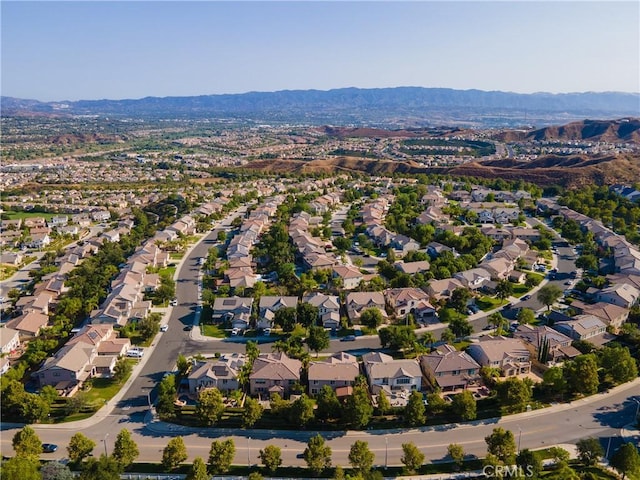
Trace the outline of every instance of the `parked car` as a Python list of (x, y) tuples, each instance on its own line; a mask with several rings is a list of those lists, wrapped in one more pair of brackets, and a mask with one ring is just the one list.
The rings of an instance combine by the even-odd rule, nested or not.
[(345, 342), (348, 341), (355, 341), (356, 339), (355, 335), (348, 335), (344, 337), (340, 340)]
[(43, 443), (45, 444), (42, 444), (42, 449), (43, 453), (53, 453), (57, 451), (58, 447), (56, 444), (47, 443)]
[(176, 300), (178, 299), (172, 299), (170, 302), (170, 306), (177, 306), (178, 301)]
[(269, 336), (271, 333), (271, 328), (265, 328), (263, 329), (263, 333), (265, 336)]
[(134, 347), (130, 349), (127, 352), (126, 356), (132, 358), (142, 358), (144, 354), (144, 349), (139, 347)]
[(531, 299), (531, 295), (527, 294), (528, 295), (524, 295), (521, 299), (522, 301), (526, 301), (530, 299)]
[(162, 332), (166, 332), (168, 330), (168, 326), (167, 324), (160, 326), (160, 331)]

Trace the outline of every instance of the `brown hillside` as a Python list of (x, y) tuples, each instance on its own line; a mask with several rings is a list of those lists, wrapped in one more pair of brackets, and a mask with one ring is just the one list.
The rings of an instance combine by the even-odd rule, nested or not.
[(614, 142), (640, 142), (640, 119), (636, 118), (623, 119), (607, 121), (601, 120), (586, 120), (579, 122), (575, 122), (560, 126), (553, 126), (535, 130), (527, 134), (526, 138), (530, 140), (580, 140)]
[(426, 128), (407, 130), (408, 129), (396, 130), (391, 130), (371, 128), (354, 128), (344, 127), (322, 126), (315, 130), (329, 136), (341, 138), (353, 137), (376, 138), (406, 138), (415, 137), (434, 136), (446, 134), (458, 134), (464, 131), (458, 128)]

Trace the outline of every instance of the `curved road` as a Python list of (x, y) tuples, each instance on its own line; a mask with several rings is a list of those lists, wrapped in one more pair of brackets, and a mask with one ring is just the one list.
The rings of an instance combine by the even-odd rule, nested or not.
[[(43, 442), (56, 443), (62, 446), (55, 454), (43, 454), (44, 458), (64, 458), (69, 439), (76, 431), (81, 431), (96, 442), (95, 454), (111, 450), (118, 431), (123, 428), (129, 429), (140, 450), (139, 461), (159, 461), (169, 438), (182, 434), (188, 446), (189, 458), (197, 456), (207, 458), (212, 438), (231, 436), (236, 444), (235, 464), (259, 463), (258, 450), (269, 444), (281, 446), (284, 465), (303, 465), (305, 460), (297, 457), (304, 449), (309, 438), (318, 432), (294, 431), (192, 429), (158, 422), (145, 423), (144, 418), (148, 411), (148, 397), (165, 371), (173, 370), (178, 354), (190, 355), (201, 353), (244, 351), (244, 343), (229, 341), (195, 341), (184, 327), (194, 324), (199, 295), (197, 258), (206, 256), (208, 249), (217, 242), (217, 234), (220, 229), (228, 230), (230, 221), (236, 213), (207, 235), (191, 250), (180, 265), (176, 290), (179, 303), (170, 313), (168, 332), (159, 334), (140, 372), (111, 413), (100, 412), (90, 419), (66, 425), (34, 425)], [(348, 465), (347, 457), (350, 446), (357, 438), (368, 441), (378, 464), (398, 465), (402, 454), (401, 443), (414, 442), (432, 462), (443, 458), (450, 443), (460, 443), (469, 455), (483, 456), (486, 451), (485, 437), (498, 425), (514, 432), (522, 448), (538, 448), (563, 443), (572, 443), (587, 436), (616, 438), (621, 427), (632, 421), (637, 405), (632, 395), (640, 389), (640, 379), (630, 384), (621, 386), (606, 395), (598, 395), (566, 405), (559, 405), (546, 409), (497, 419), (409, 430), (322, 432), (333, 451), (333, 464)], [(562, 284), (562, 274), (567, 275), (575, 269), (573, 253), (570, 248), (559, 246), (559, 278), (555, 283)], [(17, 426), (4, 424), (0, 444), (3, 452), (11, 451), (11, 440)], [(349, 345), (359, 349), (380, 348), (377, 337), (364, 337)], [(541, 307), (534, 298), (521, 304), (536, 309)], [(346, 344), (333, 341), (330, 351), (343, 350)], [(473, 322), (478, 331), (487, 323), (483, 317)], [(262, 344), (262, 350), (270, 350), (269, 344)]]

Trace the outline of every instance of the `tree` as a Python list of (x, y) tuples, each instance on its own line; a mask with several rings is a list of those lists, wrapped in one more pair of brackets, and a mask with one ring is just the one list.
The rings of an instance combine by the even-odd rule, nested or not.
[(551, 307), (558, 299), (562, 297), (563, 293), (561, 289), (557, 285), (553, 284), (546, 284), (539, 289), (537, 294), (537, 298), (540, 302), (546, 306), (548, 311), (549, 311)]
[(263, 480), (264, 477), (258, 472), (254, 471), (250, 473), (248, 477), (248, 480)]
[(610, 461), (610, 465), (623, 475), (623, 480), (628, 474), (630, 478), (636, 478), (640, 477), (640, 455), (636, 447), (630, 442), (624, 444), (616, 450)]
[(596, 359), (594, 354), (578, 355), (571, 361), (565, 363), (564, 368), (565, 377), (569, 391), (574, 394), (590, 395), (597, 392), (599, 385), (598, 368)]
[[(74, 476), (68, 466), (56, 461), (51, 461), (53, 462), (48, 462), (43, 465), (40, 470), (40, 475), (42, 476), (42, 480), (73, 480)], [(26, 478), (21, 476), (16, 478)], [(8, 476), (9, 479), (13, 477)]]
[(447, 449), (447, 453), (452, 459), (459, 469), (461, 468), (464, 462), (465, 454), (464, 450), (462, 446), (458, 444), (449, 444)]
[(500, 280), (496, 287), (496, 295), (498, 298), (503, 300), (506, 299), (512, 295), (514, 290), (513, 285), (510, 281), (506, 280)]
[(385, 415), (387, 413), (391, 410), (391, 405), (389, 400), (384, 390), (381, 389), (377, 397), (377, 406), (378, 410), (381, 415)]
[(413, 442), (408, 443), (403, 443), (402, 446), (403, 454), (401, 458), (401, 461), (405, 467), (406, 472), (409, 474), (414, 474), (423, 464), (425, 459), (425, 455), (417, 448)]
[(204, 461), (201, 457), (196, 457), (188, 473), (185, 478), (185, 480), (209, 480), (209, 476), (206, 465)]
[(535, 312), (531, 309), (526, 307), (522, 307), (524, 308), (521, 308), (519, 312), (518, 311), (517, 319), (520, 324), (531, 324), (535, 322)]
[(369, 449), (368, 442), (359, 440), (357, 440), (352, 445), (348, 456), (349, 462), (357, 473), (365, 474), (371, 470), (375, 457), (374, 453)]
[(178, 372), (179, 376), (184, 377), (188, 374), (190, 369), (192, 365), (191, 361), (181, 354), (179, 354), (177, 358), (176, 365)]
[(311, 326), (309, 330), (309, 334), (307, 338), (306, 342), (310, 349), (316, 353), (316, 357), (320, 351), (329, 347), (330, 343), (330, 339), (329, 334), (325, 328), (320, 326)]
[(209, 453), (209, 461), (208, 461), (210, 472), (214, 474), (220, 474), (228, 472), (229, 469), (233, 461), (235, 454), (235, 445), (233, 439), (229, 439), (222, 441), (212, 441)]
[(493, 312), (487, 319), (488, 323), (498, 330), (502, 330), (507, 321), (502, 315), (500, 312)]
[(342, 407), (338, 399), (334, 390), (328, 385), (323, 385), (316, 397), (316, 415), (318, 419), (325, 420), (332, 418), (336, 418), (340, 416), (341, 409)]
[(526, 406), (530, 401), (532, 393), (530, 386), (524, 381), (514, 377), (510, 377), (497, 385), (498, 397), (501, 405), (508, 412), (513, 413), (525, 411)]
[(37, 394), (30, 393), (26, 393), (20, 408), (22, 418), (28, 423), (35, 423), (46, 419), (49, 414), (51, 405), (48, 400)]
[(125, 381), (130, 375), (133, 369), (132, 363), (125, 357), (119, 357), (114, 367), (113, 379), (119, 384)]
[(448, 328), (452, 331), (456, 338), (460, 338), (468, 336), (473, 332), (473, 326), (469, 323), (467, 319), (463, 317), (458, 315), (450, 320)]
[(3, 462), (0, 466), (0, 478), (12, 480), (39, 480), (42, 478), (38, 470), (39, 463), (34, 457), (16, 456)]
[(260, 354), (260, 351), (257, 342), (253, 341), (248, 341), (245, 345), (245, 353), (248, 360), (247, 364), (252, 364), (257, 359)]
[(306, 302), (302, 302), (297, 305), (297, 321), (305, 327), (309, 327), (316, 324), (319, 317), (319, 311), (318, 307)]
[(306, 394), (302, 394), (292, 403), (289, 412), (289, 419), (296, 426), (304, 428), (314, 417), (314, 406), (313, 402)]
[(599, 442), (596, 438), (590, 437), (581, 439), (576, 444), (578, 455), (580, 462), (586, 465), (595, 465), (604, 455), (604, 450)]
[(522, 449), (516, 457), (516, 465), (518, 465), (523, 473), (528, 477), (538, 478), (538, 477), (543, 470), (543, 466), (542, 461), (537, 453), (528, 449)]
[(219, 421), (225, 409), (223, 396), (219, 390), (215, 388), (208, 388), (200, 391), (198, 397), (198, 401), (195, 412), (198, 419), (206, 426), (213, 426)]
[(42, 443), (33, 428), (28, 425), (19, 430), (13, 437), (12, 442), (13, 449), (18, 457), (31, 457), (37, 459), (42, 452)]
[(454, 396), (451, 407), (454, 414), (463, 421), (467, 421), (474, 420), (476, 417), (477, 408), (476, 401), (473, 395), (470, 391), (466, 390)]
[(360, 323), (370, 328), (376, 328), (380, 326), (383, 322), (383, 317), (381, 312), (378, 308), (372, 307), (366, 309), (361, 313), (360, 318)]
[(552, 367), (543, 373), (542, 389), (551, 394), (561, 396), (566, 390), (567, 384), (562, 367)]
[(423, 402), (423, 397), (421, 392), (414, 390), (410, 395), (404, 411), (404, 419), (406, 424), (413, 427), (423, 425), (426, 421), (425, 406)]
[(319, 434), (310, 439), (303, 453), (303, 456), (308, 467), (312, 472), (314, 476), (319, 476), (323, 471), (331, 466), (331, 456), (332, 452), (330, 447), (325, 443), (325, 439)]
[(76, 478), (82, 480), (119, 480), (122, 472), (122, 466), (112, 458), (102, 454), (99, 459), (91, 457), (82, 465), (82, 470), (80, 476)]
[(615, 384), (625, 383), (637, 377), (638, 373), (636, 362), (627, 347), (619, 346), (606, 346), (600, 351), (599, 362), (604, 371), (605, 377)]
[(366, 387), (360, 386), (354, 386), (352, 395), (346, 398), (344, 413), (345, 420), (355, 428), (364, 428), (369, 422), (373, 413), (373, 407), (371, 404)]
[(265, 468), (269, 474), (273, 474), (282, 463), (281, 453), (281, 449), (274, 445), (267, 445), (264, 450), (260, 450), (259, 456)]
[(187, 453), (186, 446), (181, 435), (177, 437), (172, 438), (164, 449), (163, 452), (161, 464), (165, 471), (169, 472), (176, 469), (177, 467), (187, 459)]
[(448, 306), (463, 314), (467, 312), (467, 305), (469, 301), (472, 297), (471, 292), (466, 288), (459, 287), (459, 288), (454, 289), (448, 302), (447, 301)]
[(158, 393), (156, 405), (156, 410), (161, 419), (171, 419), (175, 414), (175, 408), (174, 403), (177, 393), (175, 379), (175, 375), (168, 375), (161, 380), (158, 386)]
[(451, 329), (451, 328), (447, 327), (442, 331), (441, 336), (441, 340), (447, 343), (452, 343), (456, 340), (456, 336)]
[(130, 432), (125, 428), (119, 432), (116, 438), (112, 454), (113, 458), (125, 468), (132, 464), (139, 454), (139, 450), (136, 443), (132, 438)]
[(297, 311), (295, 307), (282, 307), (277, 310), (274, 315), (274, 323), (280, 326), (286, 332), (292, 331), (296, 323)]
[(85, 458), (91, 454), (96, 445), (95, 442), (80, 432), (76, 432), (71, 438), (67, 447), (69, 458), (72, 463), (80, 463)]
[(417, 340), (414, 329), (410, 326), (404, 325), (390, 325), (390, 326), (382, 328), (378, 330), (378, 337), (379, 335), (381, 345), (397, 351), (408, 350), (415, 348)]
[(563, 464), (567, 464), (570, 459), (570, 453), (566, 450), (560, 447), (555, 446), (549, 448), (549, 454), (553, 460), (553, 462), (557, 467)]
[(488, 453), (495, 456), (501, 463), (508, 465), (512, 464), (514, 459), (515, 459), (516, 447), (514, 436), (512, 432), (499, 427), (493, 429), (493, 433), (486, 437), (485, 438), (488, 448)]
[(259, 401), (248, 396), (245, 400), (242, 418), (242, 424), (243, 428), (248, 428), (252, 427), (261, 419), (263, 412), (263, 408)]

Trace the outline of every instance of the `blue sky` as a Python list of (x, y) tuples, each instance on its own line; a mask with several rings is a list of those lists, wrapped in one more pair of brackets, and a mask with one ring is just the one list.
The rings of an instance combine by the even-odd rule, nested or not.
[(167, 1), (117, 2), (15, 2), (1, 1), (1, 95), (44, 100), (113, 99), (301, 89), (328, 89), (354, 86), (364, 88), (403, 86), (441, 87), (522, 92), (640, 91), (640, 2), (585, 1), (409, 2), (270, 2), (171, 2)]

